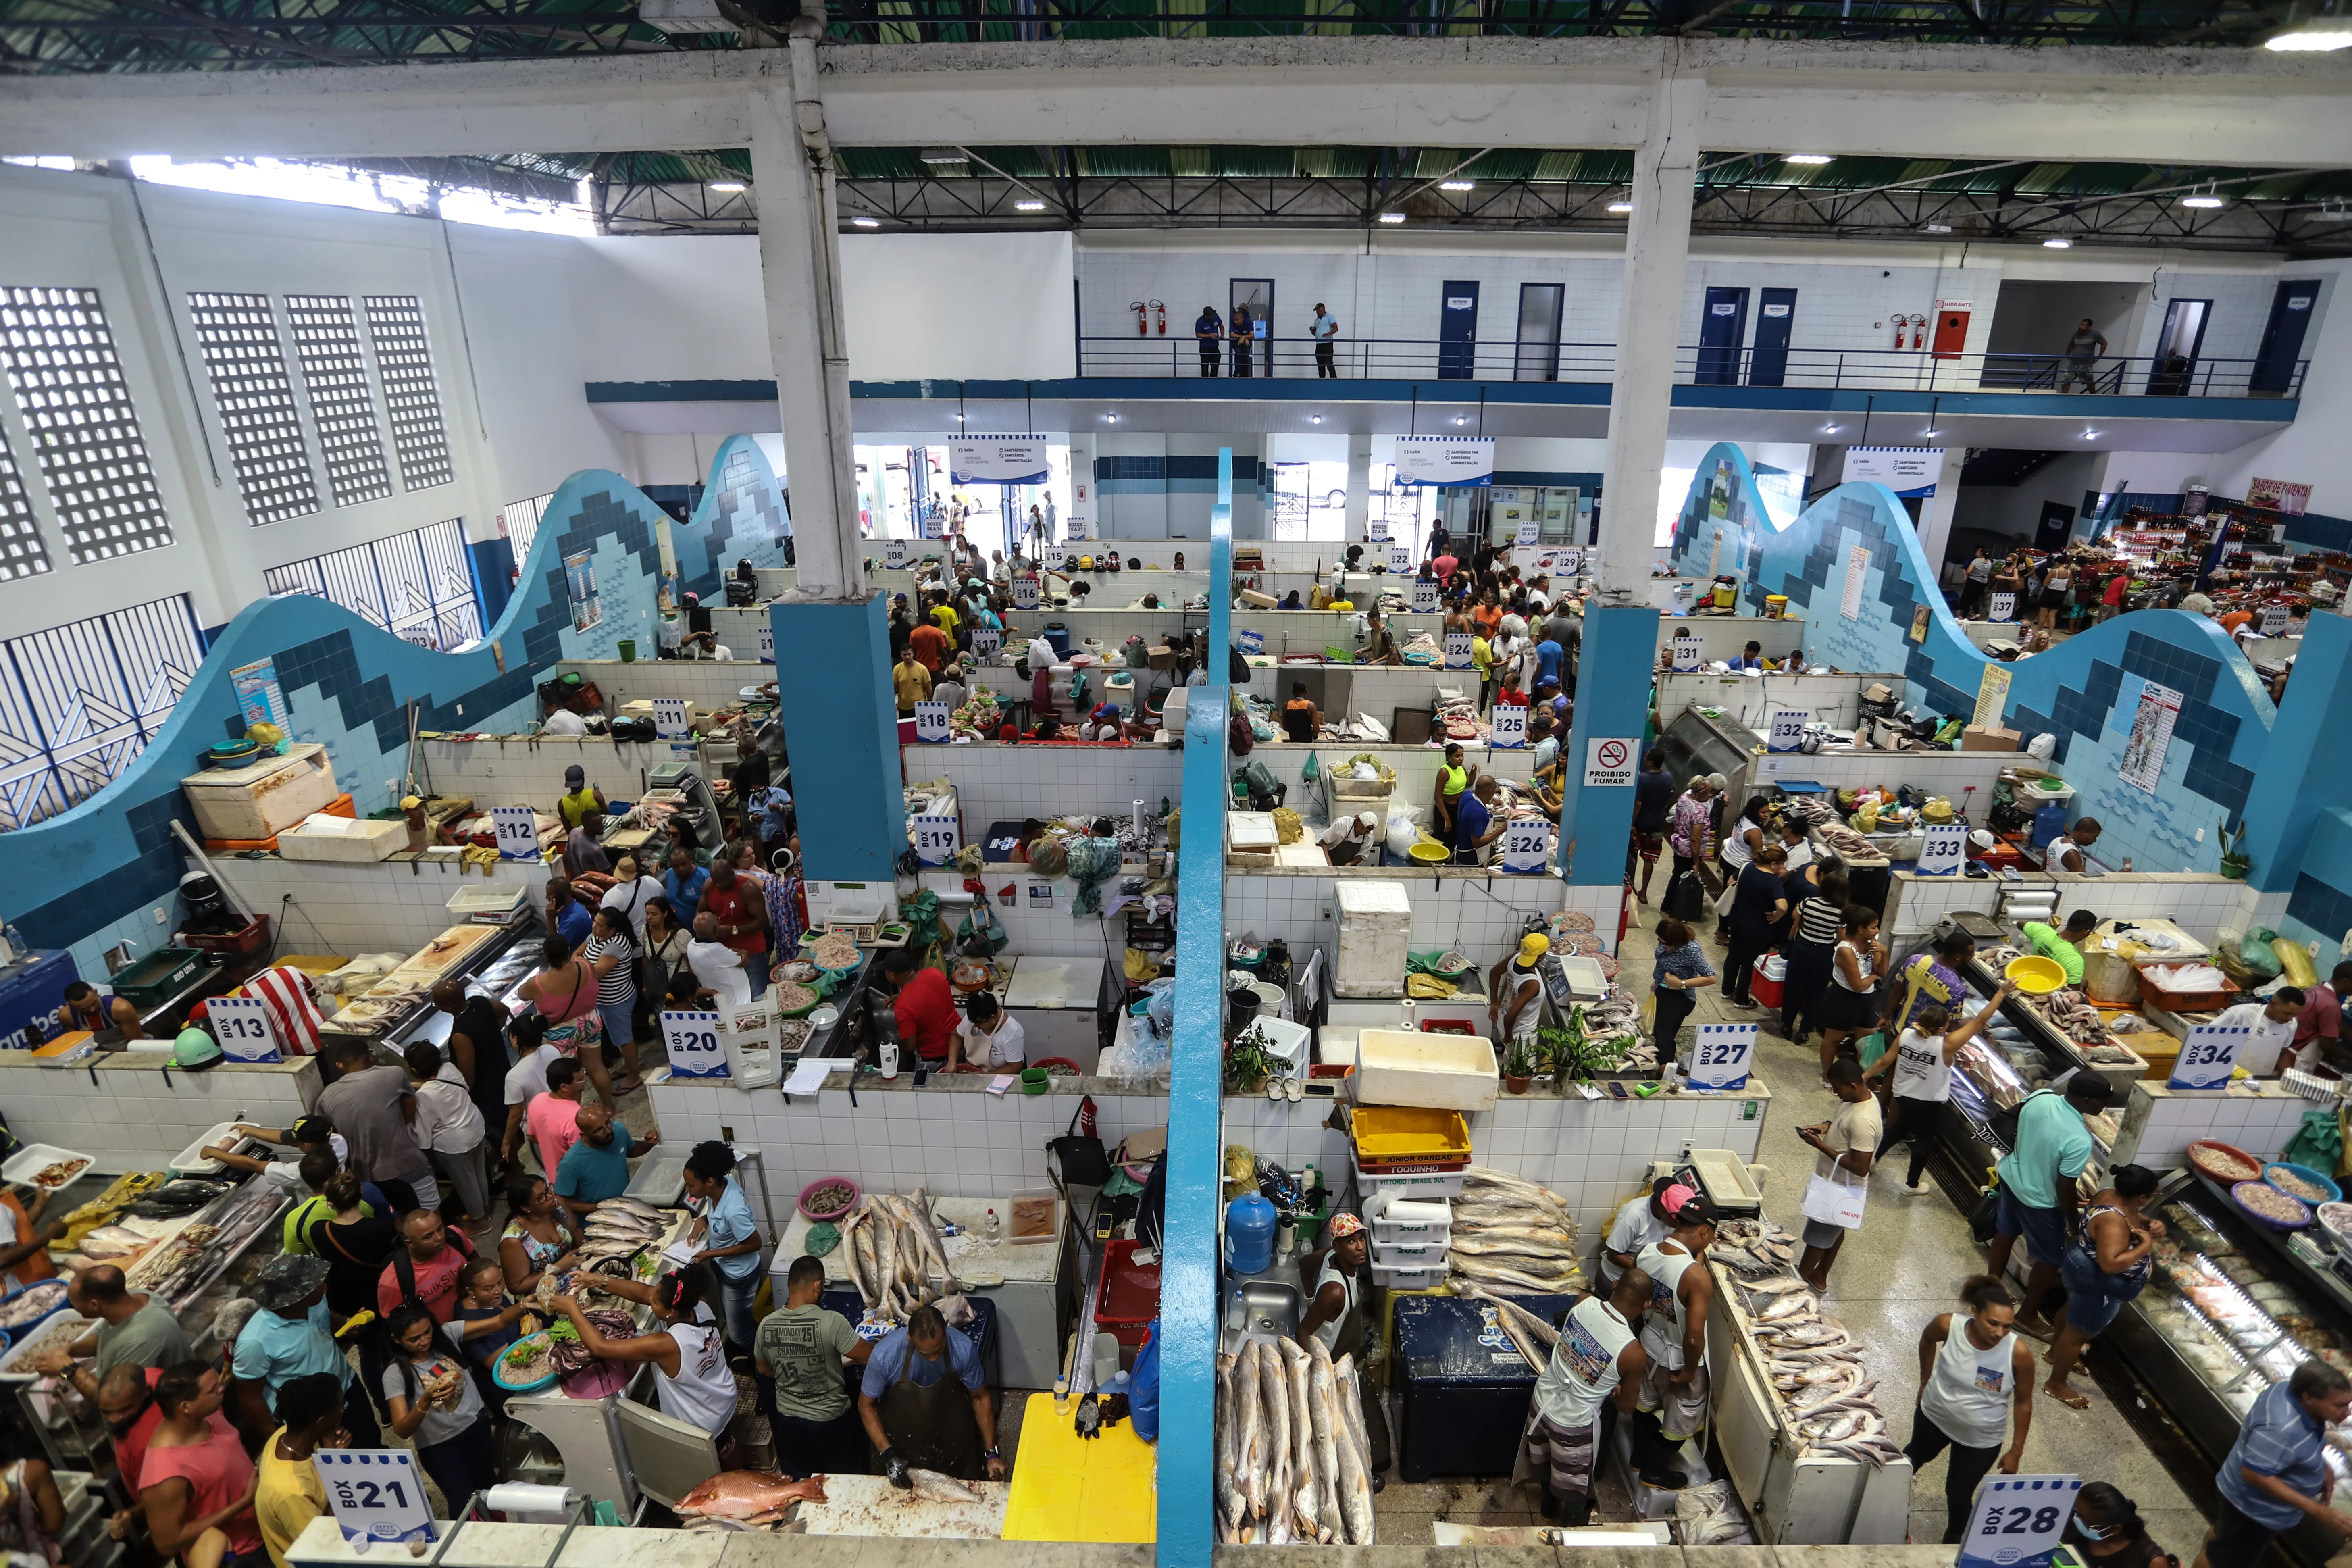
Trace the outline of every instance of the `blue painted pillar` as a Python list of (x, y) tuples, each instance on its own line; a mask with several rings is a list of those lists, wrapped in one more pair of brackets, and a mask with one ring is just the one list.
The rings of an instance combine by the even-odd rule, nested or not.
[(792, 779), (807, 878), (838, 881), (892, 882), (894, 862), (906, 845), (902, 777), (883, 596), (877, 595), (864, 603), (780, 603), (770, 606), (779, 695), (779, 721), (794, 764)]
[[(1629, 841), (1634, 793), (1632, 784), (1645, 735), (1655, 660), (1658, 611), (1651, 607), (1610, 607), (1589, 611), (1585, 616), (1572, 728), (1563, 752), (1566, 763), (1559, 848), (1561, 868), (1568, 884), (1585, 887), (1617, 886), (1622, 882), (1624, 853)], [(1593, 741), (1621, 741), (1628, 751), (1623, 785), (1588, 787), (1585, 782)], [(1574, 853), (1580, 840), (1584, 853)]]
[(2340, 738), (2352, 724), (2352, 617), (2322, 614), (2310, 616), (2296, 662), (2263, 752), (2255, 786), (2250, 793), (2244, 818), (2248, 832), (2246, 848), (2252, 863), (2248, 880), (2262, 892), (2292, 890), (2315, 820), (2330, 809), (2352, 807), (2352, 771), (2344, 767)]
[(514, 589), (509, 576), (515, 566), (511, 540), (504, 535), (468, 542), (478, 597), (485, 630), (495, 626), (502, 616)]
[[(1222, 680), (1188, 691), (1182, 785), (1173, 1045), (1168, 1138), (1164, 1258), (1161, 1277), (1161, 1429), (1157, 1449), (1157, 1561), (1161, 1568), (1209, 1568), (1215, 1534), (1211, 1476), (1218, 1335), (1216, 1221), (1221, 1185), (1223, 848), (1227, 792), (1226, 717), (1231, 689)], [(1218, 502), (1213, 513), (1210, 548), (1211, 672), (1221, 677), (1226, 666), (1220, 651), (1230, 641), (1232, 451), (1220, 453)]]

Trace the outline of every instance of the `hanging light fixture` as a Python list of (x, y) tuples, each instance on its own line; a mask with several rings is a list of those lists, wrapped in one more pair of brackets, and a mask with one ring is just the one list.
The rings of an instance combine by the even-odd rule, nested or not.
[(2205, 210), (2219, 209), (2226, 204), (2218, 194), (2216, 183), (2210, 182), (2203, 191), (2192, 192), (2181, 197), (2179, 205), (2188, 208)]
[(2291, 23), (2285, 29), (2265, 40), (2266, 49), (2281, 52), (2326, 52), (2352, 47), (2352, 20), (2338, 14), (2336, 0), (2329, 0), (2328, 12)]

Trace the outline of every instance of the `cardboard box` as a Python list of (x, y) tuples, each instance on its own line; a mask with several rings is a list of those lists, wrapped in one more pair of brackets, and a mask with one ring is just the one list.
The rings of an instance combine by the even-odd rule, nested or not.
[(2021, 735), (2019, 731), (1998, 726), (1981, 727), (1970, 725), (1963, 730), (1958, 749), (1963, 752), (2013, 752), (2021, 749)]
[(1883, 703), (1892, 700), (1895, 695), (1895, 691), (1881, 681), (1865, 688), (1862, 694), (1862, 700), (1874, 703)]

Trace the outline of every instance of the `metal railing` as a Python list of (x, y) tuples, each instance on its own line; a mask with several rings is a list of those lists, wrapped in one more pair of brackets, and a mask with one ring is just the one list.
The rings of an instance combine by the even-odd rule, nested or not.
[[(1872, 391), (1968, 392), (2085, 392), (2126, 395), (2291, 398), (2298, 395), (2309, 362), (2210, 358), (2189, 360), (2107, 355), (2080, 363), (2063, 354), (1937, 353), (1927, 350), (1843, 350), (1686, 345), (1676, 350), (1675, 380), (1684, 384)], [(1614, 344), (1373, 339), (1317, 343), (1307, 337), (1203, 341), (1173, 332), (1167, 336), (1081, 337), (1079, 375), (1089, 378), (1316, 379), (1606, 384), (1616, 374)]]

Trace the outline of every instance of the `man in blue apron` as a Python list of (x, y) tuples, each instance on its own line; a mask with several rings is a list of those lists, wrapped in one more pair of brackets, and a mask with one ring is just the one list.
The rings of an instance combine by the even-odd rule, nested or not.
[(932, 1469), (962, 1479), (1004, 1479), (1010, 1469), (997, 1448), (992, 1405), (983, 1382), (977, 1346), (963, 1333), (950, 1333), (937, 1305), (925, 1305), (909, 1315), (907, 1325), (880, 1341), (866, 1362), (857, 1403), (861, 1423), (882, 1460), (885, 1476), (898, 1488), (909, 1488), (911, 1468)]

